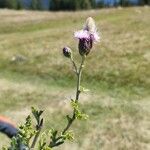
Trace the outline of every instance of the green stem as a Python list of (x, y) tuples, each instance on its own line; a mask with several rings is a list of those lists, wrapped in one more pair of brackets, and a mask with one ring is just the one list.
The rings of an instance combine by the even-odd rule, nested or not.
[(72, 57), (71, 60), (71, 61), (75, 70), (75, 73), (78, 74), (78, 70), (76, 64), (73, 59)]
[(40, 127), (37, 132), (35, 136), (31, 145), (31, 149), (33, 149), (35, 146), (39, 136), (41, 131), (41, 127)]
[(80, 86), (81, 80), (82, 70), (84, 66), (85, 56), (82, 56), (82, 61), (79, 69), (77, 81), (77, 85), (76, 96), (75, 102), (78, 102), (80, 93)]
[[(86, 56), (82, 56), (82, 59), (81, 64), (79, 68), (79, 70), (78, 70), (74, 61), (73, 60), (72, 58), (71, 60), (72, 62), (76, 72), (77, 76), (77, 83), (76, 96), (75, 103), (78, 103), (79, 99), (80, 91), (80, 87), (82, 72), (83, 69)], [(74, 108), (73, 113), (73, 114), (71, 118), (70, 119), (69, 121), (68, 119), (68, 123), (67, 125), (62, 132), (62, 135), (66, 134), (65, 133), (70, 127), (76, 118), (75, 111), (76, 111)], [(62, 139), (63, 141), (63, 138), (62, 136), (61, 136), (57, 138), (54, 143), (51, 143), (50, 146), (51, 148), (56, 146), (61, 145), (61, 143), (63, 144), (63, 142), (64, 141), (60, 142), (58, 141)]]
[[(82, 61), (78, 72), (77, 73), (77, 84), (76, 97), (75, 102), (77, 103), (79, 99), (80, 91), (80, 86), (81, 80), (82, 70), (84, 66), (85, 56), (82, 56)], [(76, 115), (75, 117), (75, 110), (74, 108), (72, 119), (71, 117), (70, 121), (68, 121), (68, 123), (66, 127), (63, 131), (62, 134), (66, 134), (65, 133), (70, 127), (75, 119)]]

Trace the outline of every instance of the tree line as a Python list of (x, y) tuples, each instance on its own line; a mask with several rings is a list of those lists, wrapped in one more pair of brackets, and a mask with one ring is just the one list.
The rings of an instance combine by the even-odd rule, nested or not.
[[(27, 0), (25, 1), (29, 3), (27, 5), (27, 3), (25, 4), (23, 0), (0, 0), (0, 8), (18, 9), (25, 9), (38, 10), (42, 10), (46, 9), (51, 10), (73, 10), (88, 9), (102, 7), (110, 6), (109, 5), (107, 0), (107, 4), (106, 5), (105, 0), (96, 0), (98, 1), (94, 0), (46, 0), (46, 7), (43, 7), (43, 1), (41, 0)], [(113, 4), (113, 6), (119, 6), (117, 5), (124, 6), (128, 6), (133, 5), (133, 1), (129, 0), (120, 0), (118, 1), (112, 0)], [(137, 5), (150, 5), (150, 0), (135, 0), (137, 3), (138, 1)]]

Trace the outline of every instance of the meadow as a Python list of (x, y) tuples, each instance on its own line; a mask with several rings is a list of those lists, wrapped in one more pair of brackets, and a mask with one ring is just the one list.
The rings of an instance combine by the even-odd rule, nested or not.
[[(78, 42), (73, 36), (74, 31), (81, 29), (86, 18), (90, 16), (94, 18), (101, 36), (101, 42), (96, 44), (91, 52), (88, 56), (83, 73), (82, 85), (91, 90), (81, 95), (81, 107), (89, 116), (88, 121), (76, 121), (71, 128), (75, 131), (75, 141), (66, 143), (62, 146), (55, 149), (58, 150), (146, 150), (150, 150), (150, 7), (134, 7), (132, 8), (123, 8), (94, 10), (74, 12), (48, 12), (28, 11), (0, 10), (0, 114), (9, 117), (18, 125), (24, 122), (25, 118), (30, 112), (31, 105), (44, 110), (45, 124), (44, 128), (47, 129), (51, 127), (62, 129), (67, 121), (63, 118), (70, 110), (70, 98), (74, 97), (76, 85), (75, 79), (70, 62), (62, 54), (62, 48), (70, 45), (76, 58), (79, 62), (77, 46)], [(0, 135), (0, 146), (9, 144), (9, 139), (3, 135)]]

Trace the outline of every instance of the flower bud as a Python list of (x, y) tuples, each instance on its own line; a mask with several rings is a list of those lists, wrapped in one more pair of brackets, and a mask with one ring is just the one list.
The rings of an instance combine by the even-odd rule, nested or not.
[(70, 58), (72, 57), (72, 52), (70, 48), (68, 47), (64, 47), (63, 49), (63, 53), (65, 57)]

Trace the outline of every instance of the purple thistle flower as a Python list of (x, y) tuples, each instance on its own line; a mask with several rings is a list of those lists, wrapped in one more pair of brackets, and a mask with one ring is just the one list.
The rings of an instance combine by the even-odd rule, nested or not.
[(93, 18), (89, 17), (86, 21), (85, 25), (83, 29), (75, 32), (74, 35), (75, 38), (79, 39), (79, 44), (78, 46), (80, 55), (88, 55), (88, 54), (90, 51), (93, 45), (93, 43), (98, 42), (99, 42), (100, 38), (97, 32), (96, 26), (94, 21)]
[(75, 38), (80, 39), (86, 39), (90, 40), (90, 39), (94, 42), (99, 42), (100, 38), (97, 32), (96, 31), (92, 33), (85, 29), (77, 31), (74, 33)]

